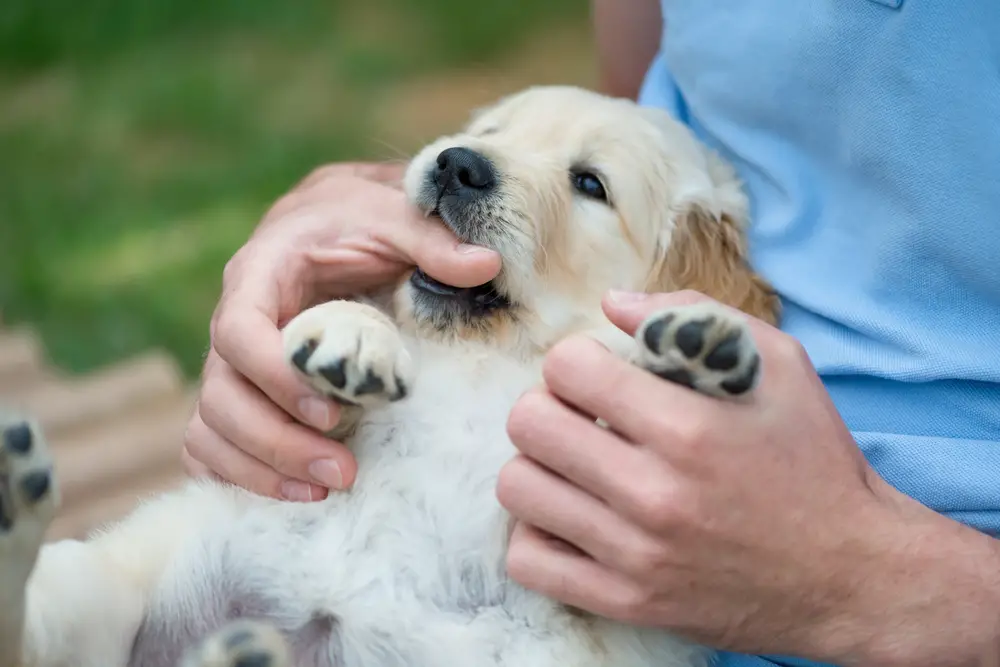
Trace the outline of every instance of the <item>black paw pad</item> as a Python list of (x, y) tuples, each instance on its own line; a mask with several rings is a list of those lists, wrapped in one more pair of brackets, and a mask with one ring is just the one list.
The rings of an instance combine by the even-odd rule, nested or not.
[(739, 362), (739, 356), (741, 332), (738, 329), (724, 338), (711, 350), (704, 360), (705, 367), (711, 370), (725, 371), (735, 368)]
[(722, 382), (720, 386), (726, 391), (733, 395), (738, 395), (746, 393), (753, 385), (756, 379), (760, 364), (760, 357), (755, 355), (752, 361), (748, 366), (745, 372), (739, 376)]
[(318, 369), (318, 373), (338, 389), (345, 389), (347, 382), (344, 359), (338, 359), (335, 363)]
[(48, 492), (51, 486), (51, 475), (49, 471), (45, 470), (28, 472), (19, 482), (19, 486), (22, 494), (30, 503), (35, 503), (42, 499)]
[(698, 356), (704, 347), (705, 331), (714, 321), (713, 318), (709, 318), (701, 321), (691, 321), (679, 327), (675, 333), (675, 343), (678, 348), (687, 358), (692, 359)]
[(32, 448), (34, 437), (30, 427), (27, 423), (23, 423), (9, 427), (3, 432), (3, 445), (6, 450), (11, 453), (21, 455), (29, 454)]
[(318, 339), (310, 338), (295, 352), (291, 358), (292, 363), (303, 373), (307, 373), (306, 365), (319, 344)]
[(692, 374), (684, 368), (661, 371), (654, 372), (659, 377), (670, 382), (689, 388), (694, 388), (694, 380)]
[(383, 380), (375, 374), (373, 370), (369, 368), (363, 381), (359, 384), (355, 390), (355, 395), (360, 396), (370, 394), (377, 394), (385, 391), (385, 385)]
[(649, 323), (644, 333), (643, 339), (646, 346), (649, 350), (656, 354), (662, 354), (661, 345), (664, 331), (675, 318), (675, 314), (666, 314)]
[(13, 517), (10, 511), (10, 505), (9, 498), (4, 492), (3, 494), (4, 489), (0, 488), (0, 533), (9, 531), (13, 526)]
[(274, 663), (273, 656), (269, 653), (258, 651), (241, 656), (232, 663), (232, 667), (271, 667)]

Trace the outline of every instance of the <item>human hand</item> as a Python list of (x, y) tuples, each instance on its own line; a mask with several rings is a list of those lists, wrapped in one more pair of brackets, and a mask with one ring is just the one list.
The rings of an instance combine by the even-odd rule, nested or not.
[[(843, 664), (966, 664), (959, 657), (996, 639), (1000, 589), (1000, 550), (994, 540), (938, 515), (890, 487), (868, 465), (836, 411), (799, 343), (780, 331), (753, 319), (750, 324), (762, 359), (762, 380), (748, 400), (723, 402), (664, 381), (621, 360), (590, 339), (574, 338), (557, 345), (545, 359), (544, 387), (528, 392), (512, 410), (507, 430), (520, 453), (500, 474), (497, 496), (516, 521), (506, 562), (510, 576), (525, 586), (576, 607), (633, 624), (666, 628), (714, 647), (744, 652), (791, 655)], [(628, 294), (604, 301), (606, 315), (629, 334), (654, 310), (704, 298), (686, 293), (629, 300)], [(611, 431), (594, 424), (596, 417), (604, 418)]]
[(336, 403), (320, 398), (291, 372), (283, 358), (279, 328), (310, 303), (390, 284), (415, 264), (440, 281), (468, 287), (488, 282), (499, 272), (500, 258), (494, 251), (460, 244), (449, 230), (411, 210), (402, 191), (390, 185), (402, 179), (402, 165), (340, 164), (319, 168), (273, 206), (251, 238), (225, 266), (222, 295), (210, 323), (211, 346), (205, 362), (197, 406), (186, 432), (183, 460), (190, 475), (213, 474), (263, 495), (302, 501), (323, 499), (329, 490), (350, 487), (358, 466), (348, 448), (321, 435), (336, 424), (340, 413)]

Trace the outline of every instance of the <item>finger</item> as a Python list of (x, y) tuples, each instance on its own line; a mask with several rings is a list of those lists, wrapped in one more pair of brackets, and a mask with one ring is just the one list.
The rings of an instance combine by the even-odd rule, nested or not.
[(218, 319), (213, 346), (214, 351), (224, 362), (254, 385), (272, 401), (300, 421), (324, 432), (333, 428), (340, 416), (339, 407), (333, 402), (320, 397), (316, 392), (297, 377), (284, 357), (283, 342), (275, 321), (278, 317), (263, 310), (259, 305), (260, 292), (252, 281), (228, 298)]
[(634, 526), (601, 501), (525, 457), (517, 457), (505, 466), (498, 479), (497, 496), (501, 504), (517, 519), (565, 541), (599, 562), (619, 570), (629, 571), (635, 554), (648, 554), (653, 545), (641, 530)]
[(550, 391), (562, 401), (585, 414), (604, 419), (612, 429), (630, 442), (645, 444), (668, 442), (686, 438), (685, 429), (722, 420), (726, 403), (665, 381), (642, 369), (619, 358), (595, 341), (584, 336), (573, 336), (559, 343), (548, 353), (543, 364), (543, 378)]
[(621, 498), (629, 493), (630, 483), (647, 472), (650, 464), (648, 452), (633, 446), (597, 424), (593, 420), (570, 408), (543, 387), (526, 392), (515, 404), (508, 419), (507, 431), (513, 443), (521, 453), (557, 473), (593, 495), (613, 505), (618, 505)]
[[(182, 467), (187, 475), (194, 478), (207, 477), (214, 477), (215, 474), (208, 466), (194, 458), (189, 450), (186, 442), (182, 448), (181, 457)], [(185, 441), (190, 438), (190, 434), (185, 433)]]
[(337, 170), (337, 176), (318, 181), (308, 190), (287, 198), (287, 202), (276, 204), (267, 218), (277, 218), (297, 211), (299, 215), (323, 216), (333, 202), (342, 202), (347, 196), (355, 202), (351, 206), (366, 213), (364, 221), (351, 221), (352, 227), (347, 235), (338, 234), (336, 244), (330, 244), (319, 240), (307, 254), (312, 262), (321, 265), (340, 265), (346, 256), (366, 256), (370, 271), (375, 257), (396, 266), (419, 266), (434, 278), (451, 285), (469, 287), (487, 283), (499, 273), (501, 262), (499, 254), (493, 250), (463, 243), (438, 219), (422, 215), (409, 201), (402, 191), (362, 178), (343, 176), (344, 170)]
[(317, 501), (326, 498), (328, 490), (324, 487), (286, 477), (240, 449), (207, 426), (197, 412), (188, 428), (185, 447), (185, 456), (195, 461), (197, 468), (207, 468), (210, 476), (222, 479), (261, 495), (299, 502)]
[(330, 179), (351, 178), (361, 178), (383, 184), (395, 184), (400, 182), (404, 177), (407, 164), (403, 162), (341, 162), (322, 166), (315, 169), (294, 187), (292, 191), (300, 191), (310, 189)]
[(588, 557), (560, 544), (532, 526), (519, 522), (513, 530), (507, 556), (507, 571), (510, 577), (524, 587), (573, 607), (587, 611), (603, 617), (629, 621), (643, 595), (642, 590), (628, 579)]
[(228, 365), (216, 364), (213, 374), (204, 381), (198, 413), (208, 427), (250, 455), (285, 476), (308, 481), (333, 489), (348, 488), (353, 482), (357, 468), (355, 459), (349, 450), (341, 444), (293, 421), (272, 403), (257, 389), (241, 378)]
[(374, 238), (396, 251), (401, 262), (418, 266), (432, 277), (446, 284), (461, 287), (471, 287), (487, 283), (498, 275), (501, 267), (501, 258), (497, 252), (483, 247), (460, 242), (452, 232), (437, 218), (427, 218), (407, 205), (400, 207), (399, 211), (384, 224), (373, 228), (372, 233)]

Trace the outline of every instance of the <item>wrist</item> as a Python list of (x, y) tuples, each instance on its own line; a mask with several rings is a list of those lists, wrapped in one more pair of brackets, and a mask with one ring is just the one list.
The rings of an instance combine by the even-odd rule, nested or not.
[(936, 513), (891, 488), (883, 496), (868, 520), (860, 523), (856, 536), (859, 557), (850, 571), (838, 579), (846, 594), (839, 597), (841, 603), (815, 633), (822, 659), (845, 666), (877, 665), (881, 667), (933, 665), (937, 667), (992, 665), (987, 658), (1000, 659), (1000, 639), (1000, 541)]

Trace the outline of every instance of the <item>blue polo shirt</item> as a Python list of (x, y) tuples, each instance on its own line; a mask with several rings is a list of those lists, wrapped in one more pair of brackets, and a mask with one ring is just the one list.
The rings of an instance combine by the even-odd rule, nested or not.
[[(662, 0), (665, 28), (660, 52), (648, 73), (639, 101), (668, 109), (736, 166), (750, 193), (753, 213), (750, 241), (752, 264), (776, 286), (786, 307), (783, 328), (803, 343), (861, 449), (886, 481), (932, 508), (994, 536), (1000, 536), (1000, 0)], [(810, 665), (815, 663), (776, 657), (763, 658), (722, 654), (719, 663), (727, 666)]]

